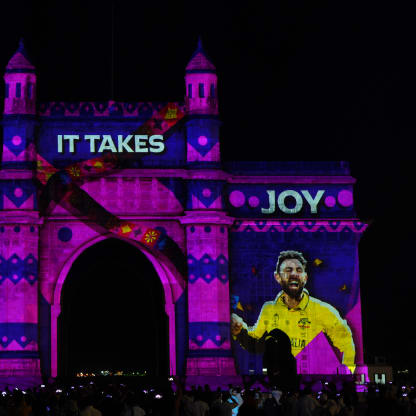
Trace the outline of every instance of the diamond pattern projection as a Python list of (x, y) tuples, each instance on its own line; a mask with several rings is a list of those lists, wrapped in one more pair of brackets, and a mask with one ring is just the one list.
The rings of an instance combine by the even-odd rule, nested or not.
[(16, 254), (13, 254), (8, 260), (0, 255), (0, 285), (7, 279), (8, 279), (15, 284), (19, 283), (23, 279), (32, 285), (38, 280), (38, 262), (36, 258), (30, 253), (26, 258), (22, 259)]
[[(20, 180), (15, 180), (9, 181), (0, 182), (0, 209), (5, 209), (4, 205), (5, 197), (16, 207), (14, 208), (20, 208), (30, 197), (35, 195), (35, 188), (34, 184), (30, 181)], [(36, 206), (36, 198), (34, 198), (35, 204)], [(8, 210), (12, 207), (7, 207)], [(36, 209), (36, 207), (33, 208)]]
[(0, 345), (5, 348), (14, 341), (18, 343), (22, 348), (24, 348), (33, 341), (37, 342), (38, 338), (38, 324), (34, 323), (0, 323)]
[(206, 141), (204, 141), (198, 140), (200, 136), (196, 137), (190, 136), (188, 136), (188, 144), (192, 146), (202, 157), (206, 156), (209, 151), (217, 144), (219, 140), (217, 138), (206, 136)]
[(208, 340), (212, 341), (218, 348), (225, 342), (229, 340), (230, 334), (230, 327), (228, 322), (189, 322), (189, 339), (194, 343), (200, 347)]
[(220, 255), (217, 259), (212, 259), (208, 254), (204, 254), (199, 260), (190, 254), (188, 257), (188, 269), (189, 283), (193, 283), (199, 279), (203, 279), (205, 282), (209, 283), (215, 279), (219, 279), (220, 281), (224, 283), (228, 282), (228, 261), (224, 255)]

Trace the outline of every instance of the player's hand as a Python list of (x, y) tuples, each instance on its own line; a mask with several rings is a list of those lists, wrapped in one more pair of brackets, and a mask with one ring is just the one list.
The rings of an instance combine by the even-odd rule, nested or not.
[(237, 336), (241, 331), (243, 326), (244, 320), (243, 322), (242, 318), (237, 315), (233, 313), (231, 315), (231, 333), (233, 336)]

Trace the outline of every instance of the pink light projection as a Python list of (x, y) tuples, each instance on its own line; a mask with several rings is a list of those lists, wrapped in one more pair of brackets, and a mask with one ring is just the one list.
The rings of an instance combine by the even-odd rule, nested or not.
[[(237, 173), (221, 168), (216, 69), (199, 43), (186, 68), (185, 81), (185, 103), (64, 103), (59, 101), (40, 104), (36, 113), (36, 74), (22, 43), (7, 65), (4, 78), (8, 88), (4, 103), (2, 168), (0, 172), (0, 296), (0, 307), (0, 382), (13, 376), (36, 384), (41, 375), (58, 377), (58, 318), (61, 312), (61, 291), (66, 278), (75, 260), (89, 247), (107, 238), (119, 238), (136, 247), (150, 260), (158, 275), (163, 287), (165, 301), (164, 308), (169, 320), (169, 374), (184, 374), (190, 379), (199, 377), (238, 380), (230, 326), (231, 307), (247, 313), (253, 306), (241, 296), (231, 305), (230, 296), (239, 282), (244, 281), (244, 291), (268, 278), (262, 267), (278, 248), (268, 243), (263, 254), (259, 248), (274, 232), (285, 239), (295, 238), (302, 243), (306, 232), (321, 236), (339, 234), (339, 251), (348, 256), (351, 273), (345, 277), (351, 285), (336, 297), (344, 308), (357, 346), (358, 368), (363, 367), (360, 299), (347, 294), (359, 290), (358, 255), (355, 251), (359, 237), (366, 227), (354, 215), (352, 187), (354, 180), (342, 163), (331, 169), (319, 165), (311, 168), (316, 174), (306, 174), (296, 168), (255, 175), (244, 171)], [(51, 151), (50, 138), (63, 133), (51, 129), (49, 121), (58, 120), (70, 132), (85, 119), (104, 131), (130, 125), (135, 117), (140, 119), (140, 130), (154, 129), (169, 136), (163, 156), (149, 155), (139, 160), (125, 158), (129, 162), (139, 162), (141, 168), (134, 168), (122, 159), (93, 158), (89, 155), (77, 155), (83, 161), (64, 160)], [(319, 207), (325, 213), (305, 211), (305, 217), (295, 218), (280, 212), (285, 217), (272, 219), (261, 212), (265, 190), (283, 187), (310, 191), (313, 196), (320, 188), (326, 192)], [(308, 365), (298, 358), (300, 373), (331, 374), (342, 370), (338, 356), (321, 333), (306, 348)], [(42, 192), (46, 189), (55, 197), (45, 202)], [(253, 253), (247, 251), (255, 236), (257, 245)], [(175, 125), (183, 119), (181, 129)], [(258, 286), (258, 294), (265, 288)]]
[(208, 140), (206, 136), (200, 136), (198, 139), (198, 143), (202, 146), (206, 146), (208, 142)]
[(271, 230), (278, 232), (291, 232), (296, 229), (297, 229), (303, 232), (335, 232), (337, 233), (347, 229), (355, 233), (362, 233), (367, 228), (367, 224), (361, 223), (363, 222), (347, 219), (336, 220), (338, 221), (320, 220), (295, 220), (287, 221), (269, 220), (264, 222), (262, 226), (259, 221), (255, 221), (249, 220), (239, 221), (234, 224), (232, 229), (233, 231), (242, 232), (250, 230), (256, 232), (267, 232)]
[(199, 41), (197, 49), (186, 67), (186, 74), (185, 78), (186, 90), (186, 101), (188, 108), (189, 114), (218, 114), (217, 89), (217, 76), (215, 72), (215, 67), (207, 57), (202, 47), (201, 41)]
[(327, 196), (324, 201), (326, 206), (331, 208), (335, 206), (336, 202), (335, 198), (332, 196)]
[[(192, 196), (192, 207), (195, 209), (199, 208), (204, 209), (208, 209), (206, 208), (213, 209), (220, 208), (222, 207), (221, 198), (220, 196), (207, 206), (204, 202), (200, 201), (196, 196)], [(211, 194), (207, 191), (210, 191), (206, 189), (203, 191), (203, 196), (207, 197), (208, 198)], [(205, 194), (204, 196), (204, 192), (206, 190)]]
[(13, 136), (12, 141), (12, 143), (16, 146), (20, 145), (22, 142), (22, 141), (21, 137), (16, 135), (17, 136)]
[(245, 201), (245, 197), (243, 193), (240, 191), (232, 191), (229, 197), (230, 202), (233, 206), (238, 208), (244, 205)]
[[(334, 374), (334, 368), (338, 370), (338, 374), (341, 371), (346, 371), (339, 360), (324, 334), (320, 333), (310, 342), (296, 358), (298, 367), (298, 372), (301, 374)], [(303, 365), (303, 358), (305, 355), (309, 358), (305, 367)]]
[(259, 198), (255, 196), (251, 196), (250, 198), (249, 196), (248, 202), (249, 206), (254, 208), (258, 206), (259, 206), (260, 202)]
[(343, 190), (339, 192), (338, 197), (338, 202), (344, 207), (348, 207), (352, 205), (353, 203), (353, 195), (351, 191), (347, 190)]
[(187, 157), (189, 162), (198, 162), (196, 161), (203, 162), (214, 162), (219, 160), (220, 151), (219, 147), (219, 143), (217, 143), (204, 155), (202, 154), (197, 150), (190, 144), (188, 142), (187, 149)]
[(350, 310), (346, 316), (347, 321), (349, 322), (353, 332), (354, 341), (356, 345), (357, 355), (356, 360), (359, 366), (364, 364), (362, 352), (363, 350), (363, 343), (361, 321), (361, 303), (359, 298), (355, 306)]
[[(4, 98), (4, 114), (23, 114), (34, 115), (36, 111), (36, 104), (35, 89), (36, 81), (35, 68), (29, 61), (22, 41), (21, 41), (18, 49), (6, 66), (6, 71), (4, 77), (9, 92), (9, 96)], [(15, 144), (17, 145), (21, 143), (18, 140), (18, 136), (14, 136)]]

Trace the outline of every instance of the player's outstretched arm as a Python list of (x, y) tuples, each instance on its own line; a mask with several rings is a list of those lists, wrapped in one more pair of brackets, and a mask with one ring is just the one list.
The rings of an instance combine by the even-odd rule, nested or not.
[(264, 346), (265, 338), (268, 332), (264, 332), (263, 336), (259, 337), (256, 336), (256, 331), (250, 331), (246, 324), (239, 316), (233, 313), (231, 316), (231, 332), (233, 339), (238, 341), (241, 346), (248, 351), (254, 353), (264, 353)]

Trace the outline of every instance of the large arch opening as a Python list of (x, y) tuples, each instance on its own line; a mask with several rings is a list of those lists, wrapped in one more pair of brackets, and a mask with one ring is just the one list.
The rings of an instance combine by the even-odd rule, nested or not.
[(122, 240), (110, 238), (94, 244), (84, 250), (73, 263), (63, 283), (60, 295), (60, 314), (58, 320), (58, 376), (72, 376), (79, 372), (97, 372), (101, 370), (120, 370), (124, 372), (145, 372), (150, 375), (160, 376), (169, 374), (169, 321), (166, 313), (164, 288), (160, 278), (151, 261), (136, 247)]

